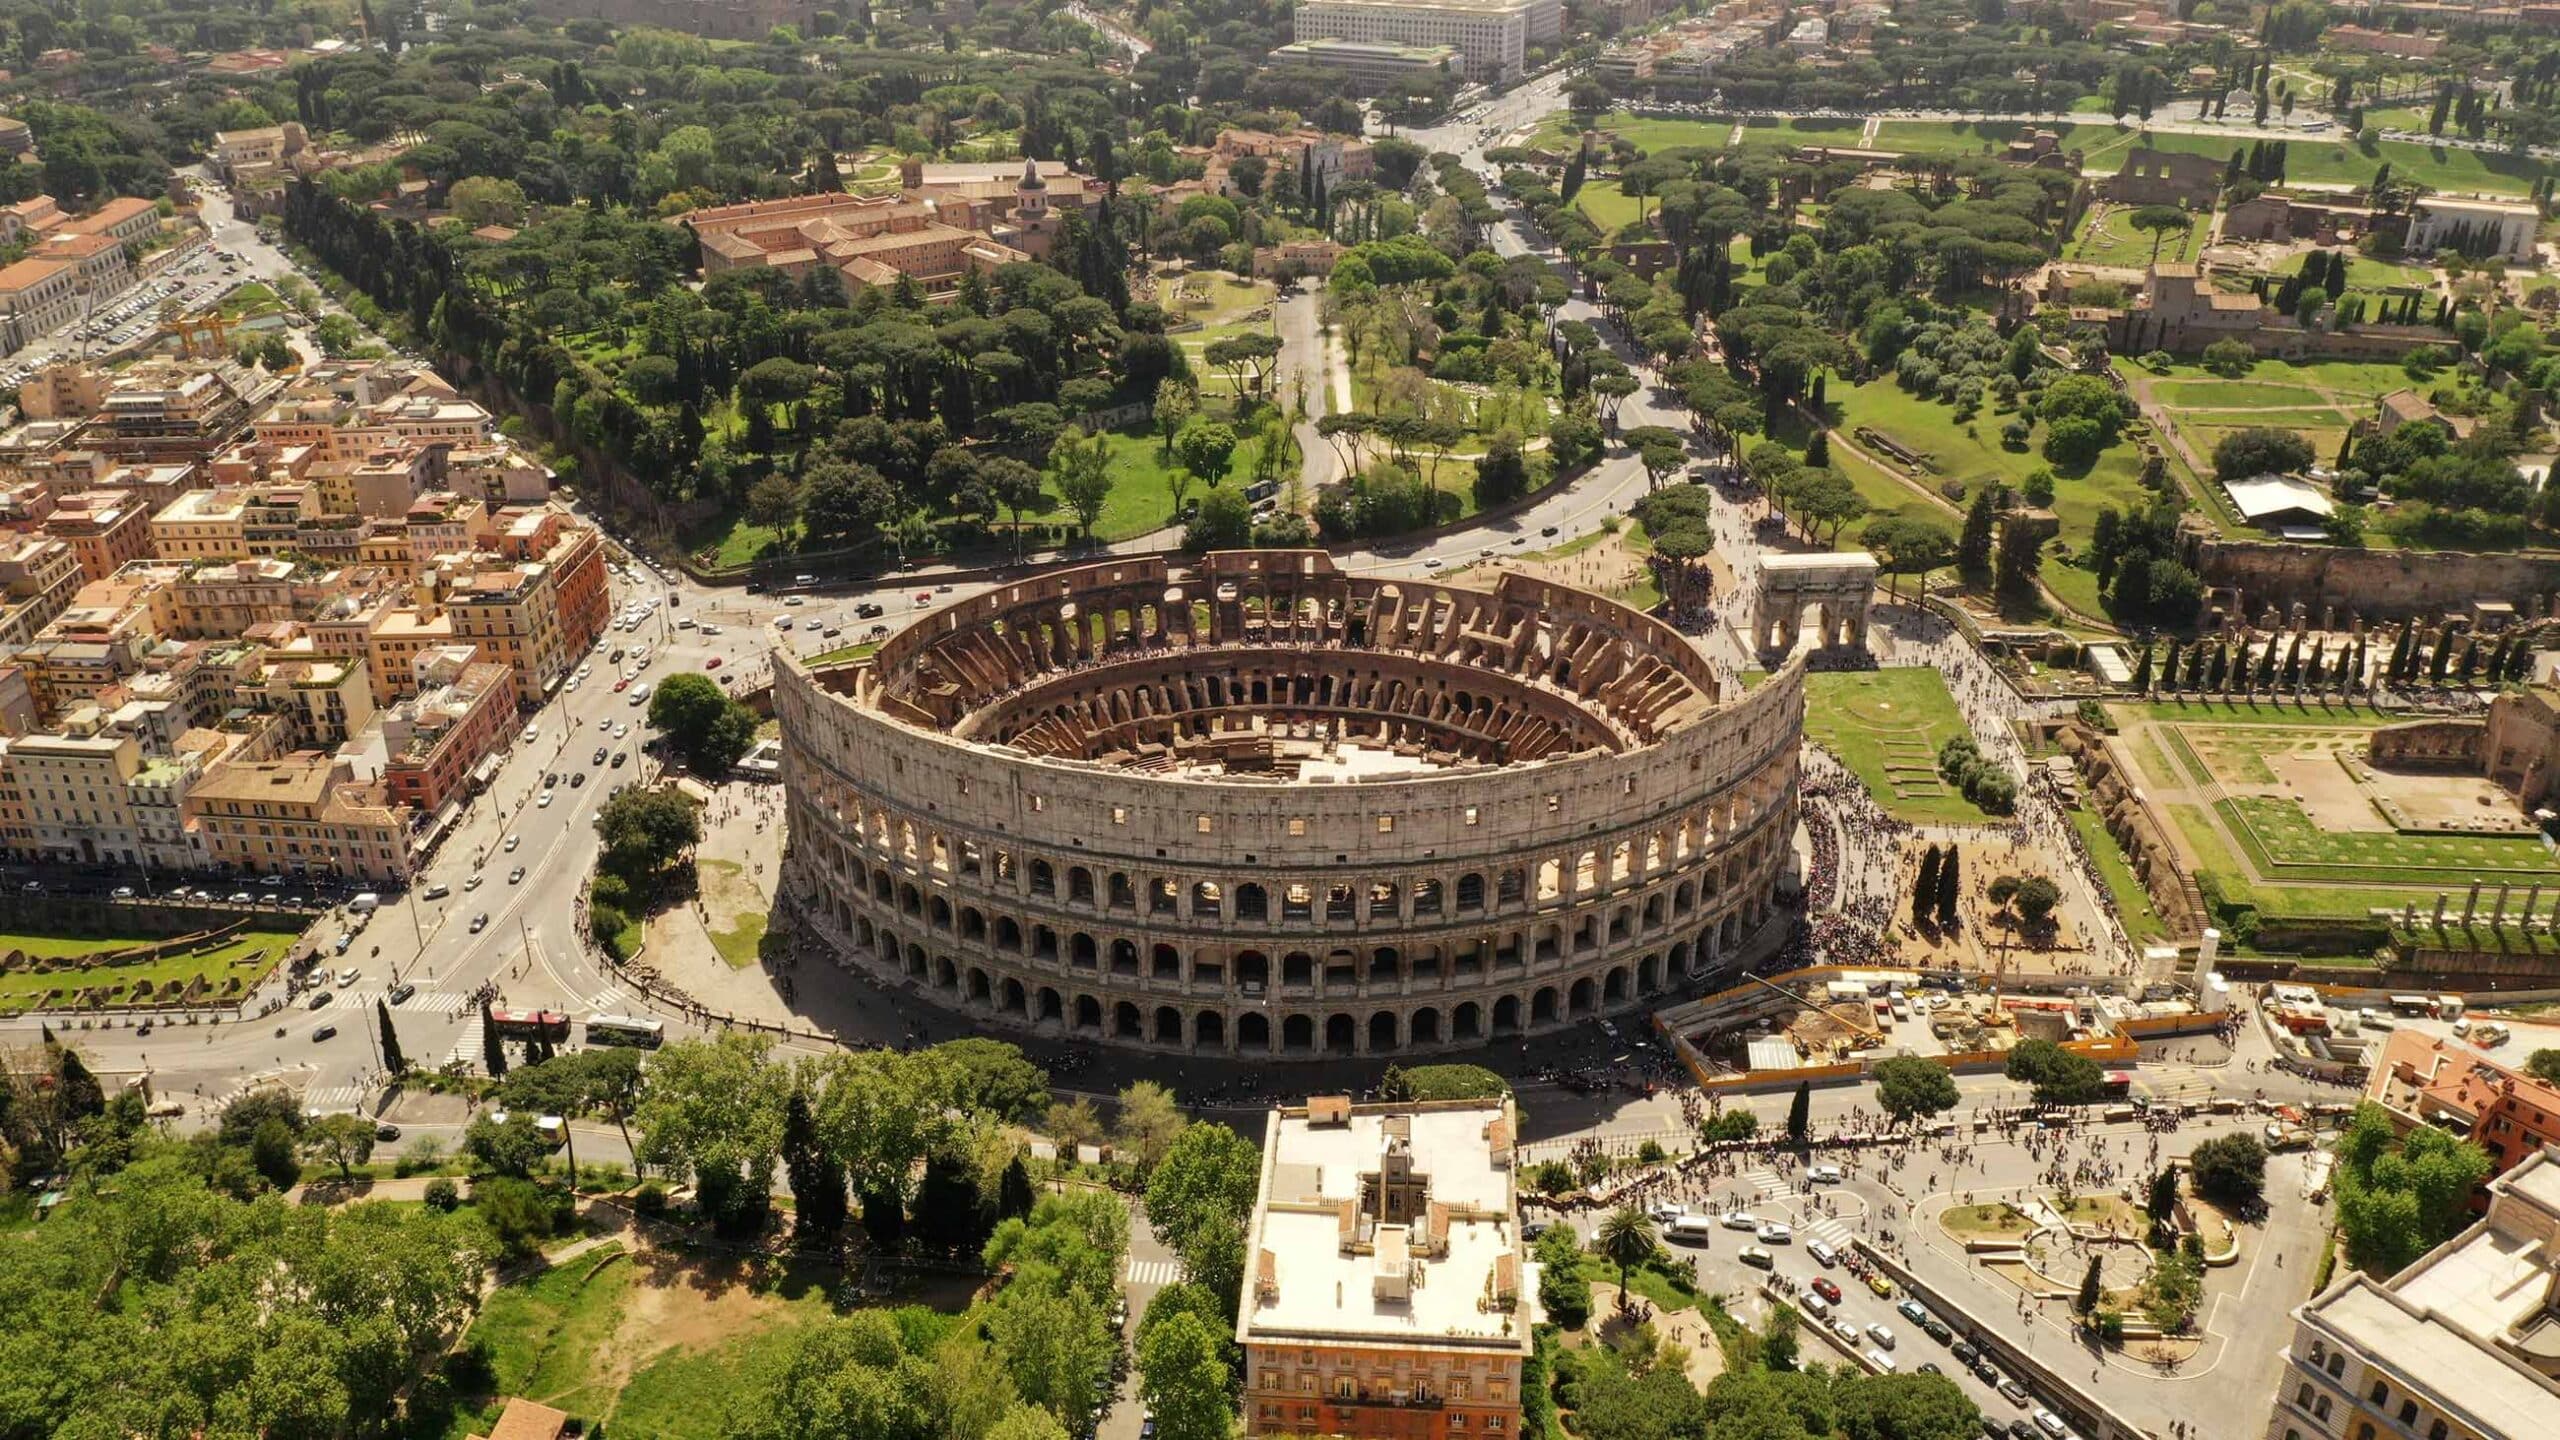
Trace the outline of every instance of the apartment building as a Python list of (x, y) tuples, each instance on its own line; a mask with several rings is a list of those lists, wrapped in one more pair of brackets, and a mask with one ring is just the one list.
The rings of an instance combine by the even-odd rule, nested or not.
[[(2488, 1152), (2497, 1174), (2560, 1142), (2560, 1087), (2498, 1062), (2464, 1041), (2438, 1038), (2412, 1029), (2393, 1032), (2374, 1062), (2365, 1097), (2381, 1105), (2404, 1132), (2422, 1124), (2439, 1127), (2469, 1139)], [(2489, 1197), (2485, 1185), (2471, 1200), (2475, 1213), (2486, 1209)]]
[(93, 212), (65, 221), (59, 228), (61, 233), (102, 236), (121, 245), (140, 244), (159, 231), (161, 220), (156, 201), (137, 197), (120, 197), (105, 201)]
[(409, 841), (414, 811), (392, 803), (380, 782), (357, 782), (350, 762), (336, 755), (307, 751), (260, 759), (229, 757), (212, 766), (186, 799), (186, 813), (195, 828), (206, 863), (243, 873), (297, 875), (312, 874), (389, 884), (404, 882), (411, 867)]
[(78, 561), (69, 544), (47, 537), (0, 538), (0, 645), (22, 644), (33, 638), (71, 602), (82, 582)]
[(738, 268), (770, 268), (799, 279), (822, 267), (834, 270), (849, 293), (910, 279), (929, 292), (954, 288), (967, 273), (989, 274), (1002, 265), (1035, 257), (991, 236), (944, 221), (935, 203), (906, 197), (826, 195), (747, 203), (692, 212), (675, 219), (695, 233), (705, 275)]
[(2340, 1277), (2293, 1312), (2294, 1329), (2266, 1436), (2268, 1440), (2522, 1440), (2550, 1434), (2560, 1411), (2560, 1147), (2544, 1147), (2492, 1182), (2484, 1218), (2394, 1276), (2379, 1278), (2341, 1266)]
[(1355, 93), (1368, 94), (1410, 86), (1429, 88), (1457, 74), (1462, 63), (1458, 50), (1448, 45), (1412, 45), (1386, 41), (1360, 41), (1320, 38), (1283, 44), (1271, 53), (1274, 63), (1307, 65), (1342, 77)]
[(66, 360), (43, 366), (20, 385), (18, 397), (20, 412), (29, 419), (86, 419), (104, 405), (105, 381), (104, 373), (82, 362)]
[(1303, 0), (1295, 12), (1293, 39), (1300, 41), (1327, 39), (1412, 46), (1447, 46), (1457, 51), (1459, 71), (1470, 81), (1495, 82), (1517, 77), (1525, 67), (1527, 47), (1561, 38), (1562, 0)]
[(42, 533), (70, 545), (84, 581), (106, 580), (127, 564), (148, 557), (151, 552), (151, 516), (132, 492), (120, 490), (87, 490), (62, 497), (43, 521)]
[(162, 633), (173, 638), (225, 641), (240, 637), (260, 625), (299, 621), (320, 611), (322, 606), (346, 596), (370, 594), (390, 583), (388, 576), (359, 569), (320, 567), (275, 558), (188, 566), (170, 587), (168, 624)]
[(416, 667), (417, 693), (383, 711), (381, 726), (388, 757), (383, 779), (390, 799), (432, 816), (467, 790), (475, 767), (506, 744), (515, 727), (517, 708), (514, 671), (503, 664), (469, 661), (469, 652), (453, 648), (421, 657)]
[(110, 377), (104, 402), (80, 433), (80, 444), (122, 462), (156, 464), (201, 462), (218, 453), (236, 437), (282, 382), (229, 361), (191, 361), (155, 358), (140, 361)]
[(1244, 1419), (1249, 1435), (1315, 1434), (1421, 1440), (1512, 1436), (1519, 1432), (1521, 1370), (1531, 1350), (1531, 1283), (1517, 1214), (1516, 1113), (1505, 1100), (1364, 1105), (1333, 1095), (1269, 1114), (1258, 1191), (1247, 1235), (1248, 1275), (1236, 1332), (1245, 1354)]
[(182, 493), (150, 521), (152, 548), (157, 559), (183, 561), (232, 561), (275, 556), (296, 549), (302, 525), (322, 516), (318, 487), (284, 483), (246, 488), (219, 487)]
[(468, 659), (485, 656), (477, 644), (456, 645), (453, 617), (441, 611), (430, 613), (414, 605), (397, 605), (386, 610), (368, 636), (368, 659), (378, 694), (402, 698), (418, 693), (417, 667), (432, 653), (457, 650)]
[(431, 592), (442, 596), (454, 642), (478, 645), (485, 658), (511, 665), (517, 673), (520, 698), (530, 703), (556, 686), (607, 627), (609, 605), (603, 548), (595, 530), (546, 507), (521, 507), (498, 513), (486, 552), (436, 557), (427, 583)]
[(185, 871), (201, 865), (184, 820), (184, 800), (204, 772), (207, 747), (218, 752), (219, 739), (205, 735), (203, 746), (159, 745), (151, 732), (136, 730), (88, 705), (67, 714), (56, 732), (23, 734), (0, 743), (0, 845), (12, 858), (32, 862)]
[(236, 673), (234, 692), (237, 705), (255, 713), (275, 716), (286, 728), (285, 744), (294, 749), (333, 750), (350, 742), (373, 721), (376, 710), (365, 661), (287, 649), (254, 650)]

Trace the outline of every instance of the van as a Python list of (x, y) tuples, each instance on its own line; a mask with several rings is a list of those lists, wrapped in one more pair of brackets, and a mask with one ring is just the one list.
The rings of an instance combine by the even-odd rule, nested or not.
[(2102, 1117), (2103, 1121), (2111, 1123), (2130, 1121), (2136, 1119), (2139, 1113), (2137, 1107), (2129, 1104), (2108, 1106), (2103, 1112)]
[(1826, 1320), (1830, 1313), (1830, 1305), (1819, 1294), (1807, 1293), (1798, 1298), (1798, 1306), (1802, 1311), (1818, 1320)]
[(377, 892), (359, 892), (348, 903), (348, 909), (352, 912), (360, 914), (369, 913), (379, 908), (381, 901)]
[(697, 623), (694, 617), (688, 615), (677, 618), (676, 628), (680, 630), (691, 630), (697, 628)]
[(1666, 1233), (1668, 1239), (1674, 1243), (1704, 1245), (1710, 1243), (1714, 1229), (1714, 1223), (1705, 1216), (1683, 1215), (1670, 1222)]

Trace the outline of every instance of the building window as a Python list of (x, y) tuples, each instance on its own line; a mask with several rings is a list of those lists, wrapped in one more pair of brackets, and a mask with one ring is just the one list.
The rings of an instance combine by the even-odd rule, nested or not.
[(1377, 818), (1377, 832), (1381, 834), (1392, 834), (1395, 827), (1395, 817), (1391, 815), (1382, 815)]
[(1212, 833), (1213, 829), (1213, 819), (1207, 812), (1195, 815), (1195, 832), (1204, 835)]
[(2345, 1360), (2343, 1352), (2330, 1355), (2326, 1367), (2326, 1373), (2333, 1378), (2338, 1378), (2342, 1377)]
[(1303, 837), (1308, 831), (1308, 821), (1303, 818), (1290, 818), (1287, 823), (1287, 834), (1293, 837)]
[(2369, 1402), (2378, 1406), (2387, 1403), (2388, 1389), (2386, 1382), (2377, 1379), (2373, 1384), (2369, 1393)]

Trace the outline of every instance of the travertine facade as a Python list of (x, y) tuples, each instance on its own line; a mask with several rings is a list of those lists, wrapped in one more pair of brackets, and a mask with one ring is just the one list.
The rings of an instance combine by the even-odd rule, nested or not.
[(1704, 659), (1669, 627), (1602, 598), (1509, 574), (1494, 591), (1347, 575), (1315, 551), (1220, 553), (1179, 572), (1161, 560), (1111, 562), (1043, 576), (926, 615), (861, 665), (814, 673), (776, 652), (791, 835), (784, 888), (854, 962), (991, 1020), (1130, 1044), (1252, 1054), (1390, 1053), (1484, 1044), (1616, 1008), (1732, 961), (1769, 912), (1795, 811), (1802, 694), (1798, 664), (1726, 703)]

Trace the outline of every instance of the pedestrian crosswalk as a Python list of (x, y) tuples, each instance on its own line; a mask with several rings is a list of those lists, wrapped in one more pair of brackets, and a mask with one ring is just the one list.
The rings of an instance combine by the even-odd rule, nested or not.
[(589, 999), (590, 1013), (615, 1015), (626, 1014), (631, 1003), (631, 996), (623, 987), (614, 986)]
[[(467, 991), (420, 987), (392, 1007), (395, 1014), (414, 1011), (439, 1015), (451, 1015), (472, 1004)], [(332, 1006), (323, 1008), (353, 1007), (370, 1008), (378, 1001), (387, 1002), (392, 985), (385, 983), (360, 985), (343, 989), (330, 986), (333, 997)]]
[(446, 1063), (458, 1062), (467, 1066), (479, 1064), (484, 1055), (483, 1022), (480, 1012), (476, 1008), (466, 1013), (465, 1024), (461, 1033), (445, 1057)]
[[(1750, 1186), (1762, 1202), (1773, 1202), (1799, 1197), (1793, 1181), (1773, 1170), (1762, 1168), (1745, 1173), (1740, 1179)], [(1823, 1240), (1837, 1246), (1848, 1246), (1853, 1234), (1851, 1227), (1836, 1217), (1814, 1216), (1794, 1225), (1800, 1237)]]
[(1173, 1283), (1181, 1278), (1180, 1261), (1171, 1259), (1153, 1260), (1140, 1260), (1133, 1257), (1127, 1261), (1126, 1283), (1133, 1285), (1161, 1286)]
[(378, 1096), (378, 1090), (374, 1087), (360, 1085), (339, 1085), (309, 1089), (304, 1094), (305, 1109), (323, 1112), (362, 1109), (371, 1104)]

